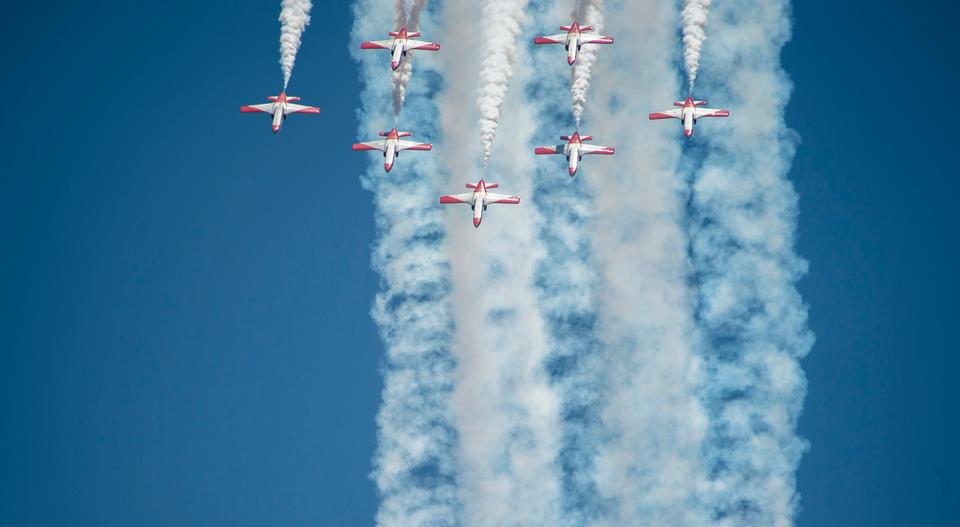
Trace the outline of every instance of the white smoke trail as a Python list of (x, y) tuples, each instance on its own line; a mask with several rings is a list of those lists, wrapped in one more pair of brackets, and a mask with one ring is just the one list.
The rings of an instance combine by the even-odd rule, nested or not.
[[(573, 112), (575, 118), (577, 129), (579, 129), (587, 97), (592, 71), (597, 55), (597, 47), (592, 45), (588, 45), (581, 48), (577, 56), (577, 62), (573, 65), (571, 89)], [(595, 32), (601, 32), (603, 27), (603, 0), (578, 0), (577, 5), (572, 14), (573, 19), (587, 26), (593, 26)]]
[(791, 36), (789, 0), (732, 0), (718, 3), (713, 34), (716, 45), (705, 51), (705, 60), (720, 85), (710, 87), (711, 94), (733, 109), (731, 118), (704, 123), (698, 134), (709, 146), (702, 166), (695, 170), (691, 208), (693, 225), (692, 256), (700, 287), (699, 319), (706, 347), (706, 375), (703, 382), (703, 398), (711, 418), (705, 454), (712, 481), (702, 498), (719, 526), (769, 525), (791, 526), (797, 509), (796, 470), (806, 444), (795, 432), (807, 384), (799, 361), (812, 347), (813, 337), (807, 326), (806, 309), (794, 285), (807, 269), (794, 250), (798, 198), (787, 177), (797, 140), (783, 121), (791, 86), (780, 66), (780, 49)]
[(602, 344), (600, 360), (607, 367), (599, 381), (604, 405), (601, 420), (609, 430), (606, 440), (596, 442), (598, 454), (594, 479), (604, 508), (592, 524), (601, 526), (650, 525), (666, 526), (711, 525), (710, 517), (699, 504), (699, 493), (708, 480), (700, 458), (707, 424), (706, 413), (698, 400), (698, 385), (702, 364), (698, 356), (693, 297), (688, 281), (687, 237), (684, 231), (686, 190), (674, 169), (681, 153), (676, 129), (638, 123), (644, 114), (675, 98), (675, 33), (678, 11), (671, 3), (658, 0), (614, 0), (607, 3), (609, 31), (631, 46), (612, 46), (610, 60), (596, 63), (592, 99), (605, 102), (591, 108), (591, 135), (613, 141), (618, 150), (614, 157), (590, 161), (594, 165), (602, 164), (606, 171), (583, 178), (594, 197), (593, 245), (600, 272), (597, 331)]
[(684, 7), (681, 13), (681, 19), (683, 38), (683, 53), (688, 82), (688, 86), (691, 93), (697, 77), (703, 45), (706, 39), (705, 27), (708, 21), (708, 12), (711, 0), (684, 0)]
[(527, 0), (488, 0), (482, 10), (481, 24), (483, 37), (483, 51), (479, 69), (479, 91), (477, 100), (480, 116), (479, 124), (481, 136), (482, 164), (486, 168), (491, 154), (501, 116), (501, 109), (507, 94), (510, 80), (513, 73), (513, 66), (517, 59), (518, 43)]
[[(506, 94), (505, 78), (500, 103), (504, 109), (503, 148), (491, 166), (487, 181), (502, 184), (498, 191), (522, 196), (520, 206), (491, 205), (481, 227), (474, 230), (468, 209), (450, 207), (447, 216), (448, 245), (454, 285), (453, 301), (457, 330), (453, 348), (459, 366), (453, 401), (461, 448), (460, 494), (463, 507), (462, 524), (473, 527), (558, 525), (560, 486), (556, 461), (559, 443), (558, 402), (543, 366), (549, 349), (534, 284), (537, 261), (544, 255), (535, 233), (540, 220), (528, 200), (531, 194), (533, 158), (529, 147), (534, 120), (519, 90)], [(444, 27), (446, 87), (440, 101), (449, 189), (462, 189), (465, 182), (480, 178), (476, 165), (476, 118), (483, 110), (463, 106), (463, 100), (488, 88), (477, 82), (477, 65), (489, 51), (484, 45), (490, 44), (503, 50), (508, 44), (488, 42), (490, 32), (476, 32), (481, 14), (487, 28), (508, 15), (490, 9), (508, 9), (515, 25), (506, 33), (519, 40), (522, 5), (498, 1), (485, 7), (472, 0), (452, 0), (444, 3)], [(515, 41), (509, 44), (521, 65), (527, 62)], [(530, 70), (518, 66), (517, 81), (525, 81)]]
[[(372, 311), (385, 346), (383, 402), (377, 416), (378, 439), (373, 475), (381, 501), (376, 520), (379, 527), (441, 526), (450, 527), (460, 524), (457, 485), (457, 438), (450, 411), (455, 361), (450, 351), (453, 329), (450, 301), (450, 266), (444, 254), (444, 234), (440, 208), (434, 205), (441, 183), (435, 155), (400, 156), (392, 177), (384, 177), (381, 159), (375, 155), (361, 183), (372, 192), (376, 211), (377, 236), (372, 259), (374, 268), (381, 276), (381, 286)], [(359, 134), (365, 141), (371, 133), (387, 128), (391, 93), (383, 80), (384, 70), (376, 55), (350, 48), (360, 66), (365, 87), (361, 95)], [(413, 109), (406, 123), (423, 141), (435, 138), (437, 111), (429, 81), (441, 73), (426, 66), (410, 84), (407, 104)], [(391, 22), (389, 12), (382, 9), (379, 0), (357, 0), (352, 40), (380, 31)]]
[[(560, 406), (559, 448), (556, 462), (560, 479), (559, 527), (580, 527), (592, 525), (609, 513), (596, 483), (597, 454), (609, 431), (600, 419), (606, 366), (597, 333), (597, 262), (592, 249), (594, 206), (586, 180), (594, 177), (607, 178), (607, 159), (591, 159), (582, 165), (575, 179), (568, 176), (565, 160), (558, 156), (535, 157), (532, 193), (528, 205), (535, 208), (542, 221), (536, 225), (538, 246), (542, 246), (542, 257), (537, 261), (535, 283), (539, 308), (546, 325), (549, 353), (545, 366)], [(556, 144), (561, 134), (569, 133), (569, 69), (565, 62), (534, 54), (533, 63), (518, 61), (517, 81), (527, 78), (523, 91), (526, 95), (525, 108), (535, 113), (535, 119), (522, 119), (520, 125), (530, 128), (535, 144)], [(536, 1), (530, 4), (531, 26), (535, 28), (550, 27), (569, 14), (561, 3)], [(525, 75), (527, 66), (533, 71)]]
[(311, 0), (282, 0), (279, 19), (281, 26), (280, 48), (281, 56), (280, 62), (284, 76), (284, 91), (290, 79), (298, 50), (300, 46), (302, 33), (311, 20), (309, 15), (312, 5)]
[[(393, 109), (395, 116), (399, 116), (405, 99), (407, 86), (412, 76), (414, 52), (409, 52), (398, 68), (391, 73), (391, 83), (393, 95)], [(427, 0), (414, 0), (408, 12), (406, 0), (395, 0), (395, 6), (394, 23), (393, 27), (395, 31), (405, 26), (410, 32), (419, 31), (421, 13), (426, 6)]]

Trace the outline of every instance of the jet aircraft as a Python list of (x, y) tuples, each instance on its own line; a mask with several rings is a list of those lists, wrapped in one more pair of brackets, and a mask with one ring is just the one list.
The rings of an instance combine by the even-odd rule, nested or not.
[(440, 203), (445, 204), (465, 203), (470, 205), (473, 212), (473, 223), (475, 227), (479, 227), (481, 223), (483, 214), (489, 204), (495, 203), (512, 204), (519, 204), (520, 200), (519, 196), (513, 196), (491, 193), (487, 190), (497, 188), (499, 184), (487, 184), (481, 179), (476, 185), (467, 183), (466, 188), (472, 189), (472, 192), (442, 196), (440, 198)]
[(568, 161), (568, 171), (571, 177), (575, 175), (578, 169), (579, 162), (584, 155), (595, 154), (614, 155), (616, 148), (583, 144), (583, 142), (592, 140), (593, 136), (581, 136), (578, 131), (571, 136), (562, 135), (561, 139), (567, 141), (566, 143), (553, 146), (537, 147), (534, 152), (538, 155), (557, 154), (564, 155)]
[(592, 33), (593, 26), (585, 26), (581, 27), (575, 20), (571, 26), (560, 26), (561, 31), (567, 31), (564, 33), (534, 38), (534, 44), (564, 44), (567, 51), (567, 62), (571, 66), (576, 62), (577, 54), (583, 44), (613, 44), (615, 38), (608, 36), (602, 36), (596, 33)]
[(705, 117), (728, 117), (730, 114), (729, 110), (723, 109), (714, 109), (703, 107), (708, 101), (696, 100), (689, 96), (684, 102), (673, 102), (675, 108), (661, 112), (649, 114), (649, 120), (677, 118), (681, 120), (683, 124), (684, 134), (689, 139), (693, 134), (693, 128), (698, 119)]
[(409, 132), (399, 132), (395, 127), (388, 132), (379, 132), (379, 136), (387, 138), (384, 140), (379, 140), (354, 144), (351, 148), (355, 151), (359, 151), (378, 150), (383, 152), (384, 160), (384, 167), (386, 172), (390, 172), (396, 159), (399, 155), (400, 151), (408, 150), (421, 151), (427, 151), (432, 150), (432, 144), (401, 140), (402, 137), (408, 137), (413, 134)]
[(279, 131), (288, 114), (295, 113), (320, 114), (320, 109), (315, 107), (301, 105), (292, 103), (299, 101), (299, 97), (287, 96), (283, 90), (278, 96), (268, 96), (270, 103), (242, 106), (239, 111), (246, 113), (259, 112), (272, 114), (272, 129), (275, 134)]
[(393, 39), (374, 41), (361, 42), (361, 49), (383, 49), (390, 50), (392, 54), (391, 66), (392, 70), (397, 70), (402, 61), (409, 51), (415, 50), (434, 51), (438, 51), (440, 48), (439, 44), (416, 40), (412, 39), (421, 36), (421, 32), (407, 32), (406, 28), (401, 28), (399, 31), (387, 33)]

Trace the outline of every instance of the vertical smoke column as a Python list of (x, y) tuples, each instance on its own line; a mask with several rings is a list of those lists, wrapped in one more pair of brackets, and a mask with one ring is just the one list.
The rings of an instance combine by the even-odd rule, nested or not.
[(705, 28), (708, 20), (708, 11), (711, 0), (684, 0), (684, 7), (681, 13), (681, 20), (683, 36), (683, 53), (688, 82), (689, 91), (691, 94), (697, 77), (700, 61), (702, 48), (706, 38)]
[[(593, 68), (597, 55), (597, 48), (593, 45), (588, 45), (581, 48), (577, 56), (577, 60), (572, 69), (571, 91), (573, 112), (577, 128), (579, 129), (586, 101)], [(603, 31), (603, 0), (578, 0), (572, 15), (573, 19), (583, 26), (592, 26), (597, 34)]]
[[(383, 402), (377, 416), (378, 440), (373, 475), (381, 501), (377, 515), (378, 527), (459, 526), (457, 487), (457, 437), (451, 421), (450, 406), (455, 363), (449, 348), (454, 328), (450, 303), (450, 267), (444, 252), (445, 237), (440, 210), (435, 203), (440, 182), (435, 155), (401, 157), (392, 177), (384, 177), (381, 158), (374, 156), (361, 184), (373, 193), (376, 216), (377, 234), (372, 257), (373, 267), (381, 276), (381, 287), (371, 311), (385, 345)], [(374, 131), (387, 129), (392, 97), (380, 57), (353, 48), (353, 54), (360, 67), (364, 88), (361, 97), (359, 135), (364, 138)], [(437, 109), (431, 97), (440, 81), (440, 71), (425, 66), (411, 82), (408, 103), (412, 110), (406, 124), (425, 141), (436, 138)], [(381, 31), (391, 23), (390, 14), (378, 0), (358, 0), (355, 5), (354, 42)]]
[[(412, 76), (414, 52), (408, 52), (398, 69), (391, 73), (391, 84), (393, 92), (393, 109), (395, 116), (399, 116), (405, 99), (407, 86)], [(414, 0), (408, 12), (406, 0), (395, 0), (395, 9), (393, 29), (397, 31), (403, 27), (412, 32), (419, 31), (421, 14), (428, 0)]]
[[(463, 190), (465, 181), (475, 182), (479, 177), (502, 185), (496, 192), (521, 195), (520, 206), (491, 205), (479, 230), (473, 227), (468, 209), (451, 205), (447, 210), (448, 249), (453, 272), (453, 299), (457, 328), (453, 347), (458, 366), (453, 403), (461, 446), (461, 470), (458, 476), (463, 506), (462, 525), (475, 527), (560, 525), (560, 484), (556, 463), (559, 441), (557, 397), (543, 366), (549, 350), (535, 284), (537, 262), (545, 256), (536, 231), (541, 221), (530, 199), (535, 158), (531, 154), (532, 132), (537, 123), (521, 88), (533, 70), (519, 45), (523, 2), (497, 2), (485, 4), (474, 0), (451, 0), (444, 3), (443, 44), (447, 85), (439, 100), (444, 141), (443, 158), (449, 173), (447, 188)], [(509, 44), (516, 47), (515, 89), (502, 92), (503, 121), (497, 137), (497, 155), (491, 158), (488, 172), (480, 176), (476, 161), (482, 154), (476, 135), (480, 106), (465, 104), (485, 88), (477, 80), (478, 66), (493, 46), (500, 49)], [(489, 28), (507, 18), (514, 18), (511, 43), (489, 41)]]
[[(606, 430), (600, 418), (604, 365), (597, 334), (596, 287), (598, 283), (596, 259), (591, 246), (594, 205), (585, 178), (608, 177), (605, 158), (581, 167), (577, 177), (569, 178), (564, 159), (558, 156), (533, 157), (531, 198), (526, 204), (537, 212), (536, 237), (539, 250), (534, 278), (535, 292), (545, 327), (548, 352), (544, 366), (557, 399), (559, 428), (556, 462), (560, 481), (560, 527), (580, 527), (592, 525), (607, 513), (596, 483), (596, 461)], [(561, 133), (570, 133), (569, 65), (545, 53), (533, 51), (531, 59), (518, 61), (517, 82), (524, 80), (524, 108), (534, 116), (518, 120), (535, 144), (556, 144)], [(539, 1), (530, 3), (531, 28), (549, 27), (570, 14), (561, 3)], [(521, 155), (530, 156), (530, 144)], [(536, 49), (528, 46), (522, 53)]]
[(716, 44), (705, 51), (704, 62), (722, 83), (709, 91), (735, 109), (731, 118), (711, 123), (699, 136), (709, 146), (703, 165), (694, 171), (692, 205), (692, 254), (700, 289), (699, 322), (705, 337), (707, 357), (703, 397), (711, 419), (705, 453), (712, 480), (703, 498), (718, 526), (790, 526), (797, 509), (796, 470), (806, 444), (795, 432), (807, 384), (799, 361), (809, 350), (814, 339), (807, 326), (806, 308), (794, 286), (807, 269), (794, 250), (798, 203), (796, 193), (787, 178), (797, 139), (783, 122), (791, 86), (780, 66), (780, 50), (790, 37), (790, 6), (787, 0), (736, 0), (717, 3), (713, 35)]
[(310, 0), (282, 0), (281, 5), (281, 12), (279, 18), (281, 25), (280, 50), (281, 54), (280, 62), (284, 76), (284, 89), (285, 91), (290, 79), (298, 50), (300, 46), (302, 33), (311, 20), (309, 15), (312, 5)]
[(617, 148), (616, 156), (591, 160), (591, 172), (582, 176), (593, 197), (592, 243), (599, 273), (596, 332), (601, 343), (599, 360), (605, 367), (599, 382), (605, 436), (598, 441), (595, 482), (604, 508), (593, 526), (651, 525), (664, 526), (713, 525), (698, 496), (707, 479), (701, 459), (707, 416), (697, 397), (701, 367), (694, 316), (694, 295), (689, 283), (688, 239), (685, 232), (687, 189), (675, 170), (682, 150), (675, 129), (638, 124), (643, 115), (676, 96), (676, 30), (679, 11), (672, 3), (658, 0), (607, 1), (607, 31), (617, 36), (620, 44), (603, 50), (611, 55), (596, 64), (590, 99), (603, 102), (590, 107), (590, 133)]
[(480, 59), (478, 105), (480, 116), (479, 125), (481, 134), (482, 164), (486, 169), (491, 154), (501, 116), (501, 108), (505, 100), (517, 55), (518, 41), (527, 0), (488, 0), (483, 8), (481, 23), (481, 29), (483, 36), (483, 53)]

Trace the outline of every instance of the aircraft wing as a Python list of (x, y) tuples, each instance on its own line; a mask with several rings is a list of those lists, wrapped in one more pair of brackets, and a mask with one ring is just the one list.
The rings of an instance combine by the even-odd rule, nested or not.
[(379, 140), (376, 141), (357, 143), (352, 146), (352, 150), (356, 151), (371, 150), (375, 150), (384, 151), (386, 147), (385, 146), (386, 140)]
[(413, 141), (399, 140), (397, 150), (400, 151), (406, 150), (427, 151), (432, 150), (432, 144), (422, 143), (418, 143)]
[(694, 117), (697, 119), (704, 117), (729, 117), (729, 110), (721, 109), (714, 109), (701, 107), (697, 107), (694, 111)]
[(284, 109), (284, 115), (295, 113), (300, 113), (319, 114), (320, 112), (319, 108), (303, 105), (288, 103), (286, 103)]
[(552, 146), (537, 147), (535, 150), (535, 154), (539, 155), (558, 154), (564, 155), (567, 144), (559, 144)]
[(519, 196), (511, 196), (491, 193), (487, 192), (485, 198), (485, 204), (495, 203), (514, 204), (519, 204), (520, 200)]
[(270, 103), (258, 104), (254, 105), (242, 106), (240, 109), (241, 112), (249, 113), (254, 112), (273, 113), (274, 103)]
[(534, 40), (534, 44), (566, 44), (568, 33), (559, 34), (537, 37)]
[(580, 150), (581, 154), (592, 154), (615, 155), (615, 148), (595, 145), (581, 144)]
[(411, 50), (439, 51), (440, 47), (439, 44), (416, 40), (408, 39), (407, 38), (406, 49)]
[(674, 108), (663, 112), (652, 113), (648, 116), (650, 120), (661, 119), (675, 118), (679, 119), (682, 118), (682, 108)]
[(464, 193), (451, 195), (440, 196), (440, 203), (446, 204), (465, 203), (472, 204), (474, 200), (474, 194), (475, 193), (471, 192)]
[(614, 44), (614, 38), (609, 36), (603, 36), (598, 34), (592, 33), (580, 33), (580, 39), (581, 43), (598, 44)]
[(361, 43), (361, 49), (384, 49), (391, 50), (393, 49), (394, 39), (388, 39), (390, 40), (367, 41)]

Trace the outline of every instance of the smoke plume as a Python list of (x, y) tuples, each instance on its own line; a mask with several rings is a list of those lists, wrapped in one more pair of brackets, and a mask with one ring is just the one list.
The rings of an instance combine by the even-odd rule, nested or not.
[[(451, 415), (450, 404), (456, 363), (450, 349), (454, 331), (449, 294), (451, 285), (450, 266), (444, 250), (445, 238), (440, 208), (434, 205), (441, 182), (434, 155), (401, 156), (394, 171), (403, 170), (401, 177), (384, 178), (381, 158), (375, 155), (360, 181), (373, 195), (377, 232), (371, 261), (382, 282), (375, 300), (372, 313), (385, 347), (382, 402), (377, 416), (378, 438), (372, 474), (380, 499), (376, 522), (379, 527), (437, 526), (450, 527), (459, 526), (458, 439)], [(387, 129), (391, 106), (391, 91), (383, 79), (382, 63), (375, 56), (350, 49), (360, 68), (364, 86), (359, 113), (359, 136), (365, 140), (372, 131)], [(437, 110), (427, 78), (436, 78), (440, 73), (427, 66), (410, 83), (407, 104), (412, 110), (406, 125), (426, 141), (436, 137)], [(355, 5), (354, 40), (378, 31), (391, 24), (390, 11), (382, 9), (380, 0), (358, 0)]]
[(280, 48), (281, 56), (280, 62), (284, 76), (284, 91), (290, 79), (298, 50), (300, 46), (302, 33), (311, 20), (309, 15), (312, 5), (311, 0), (282, 0), (279, 19), (281, 26)]
[(703, 335), (705, 362), (702, 392), (710, 423), (704, 450), (710, 482), (701, 498), (718, 526), (792, 525), (797, 509), (796, 470), (807, 443), (796, 435), (796, 427), (807, 385), (799, 361), (812, 347), (813, 337), (807, 326), (807, 310), (795, 286), (808, 266), (794, 251), (798, 198), (787, 177), (798, 138), (783, 122), (791, 86), (780, 66), (780, 51), (790, 37), (790, 8), (788, 0), (732, 0), (718, 3), (712, 34), (716, 43), (703, 55), (719, 82), (709, 87), (712, 95), (731, 107), (731, 118), (704, 123), (698, 133), (708, 149), (700, 167), (694, 168), (691, 207), (691, 251), (699, 293), (698, 321)]
[(483, 51), (479, 67), (479, 89), (477, 103), (480, 115), (479, 123), (482, 152), (482, 165), (486, 168), (491, 154), (501, 117), (501, 108), (505, 100), (517, 55), (518, 45), (522, 22), (527, 4), (527, 0), (489, 0), (483, 8), (480, 24), (483, 35)]
[[(588, 45), (581, 48), (577, 56), (577, 62), (573, 65), (571, 89), (573, 112), (575, 118), (577, 129), (579, 129), (587, 97), (592, 71), (597, 55), (597, 46)], [(573, 19), (586, 26), (593, 26), (595, 32), (600, 33), (603, 27), (603, 0), (578, 0), (577, 5), (572, 14)]]
[(697, 77), (701, 56), (701, 51), (706, 38), (705, 28), (708, 21), (708, 12), (711, 0), (684, 0), (684, 7), (681, 13), (681, 19), (683, 38), (683, 53), (688, 82), (688, 86), (691, 94)]
[[(397, 70), (391, 72), (391, 81), (393, 100), (393, 109), (395, 116), (399, 116), (406, 96), (407, 86), (411, 78), (413, 69), (413, 58), (416, 52), (409, 52)], [(395, 31), (405, 26), (411, 32), (419, 31), (421, 14), (428, 0), (415, 0), (409, 10), (408, 16), (407, 0), (395, 0), (395, 6), (394, 23), (393, 27)]]

